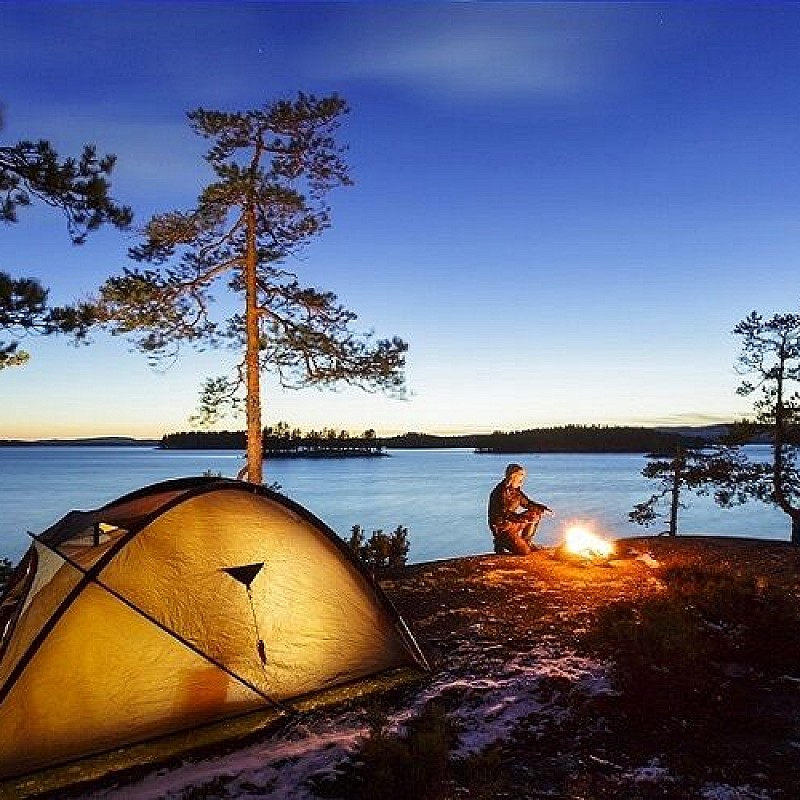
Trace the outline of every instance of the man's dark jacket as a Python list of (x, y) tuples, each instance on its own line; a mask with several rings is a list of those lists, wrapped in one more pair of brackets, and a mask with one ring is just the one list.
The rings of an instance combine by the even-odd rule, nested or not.
[(507, 523), (521, 523), (530, 519), (525, 511), (518, 511), (520, 509), (544, 511), (547, 507), (530, 499), (521, 489), (512, 486), (504, 479), (496, 485), (490, 494), (488, 506), (488, 522), (490, 529), (494, 531), (502, 527)]

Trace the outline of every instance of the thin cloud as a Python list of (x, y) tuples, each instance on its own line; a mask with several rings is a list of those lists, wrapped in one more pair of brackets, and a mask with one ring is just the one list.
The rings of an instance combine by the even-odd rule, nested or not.
[(444, 11), (424, 9), (397, 15), (385, 9), (366, 16), (361, 25), (324, 47), (325, 63), (342, 78), (387, 83), (419, 91), (462, 97), (564, 96), (590, 91), (608, 83), (619, 73), (622, 52), (631, 52), (632, 29), (627, 15), (611, 11), (594, 11), (584, 6), (564, 9), (536, 6), (447, 5)]

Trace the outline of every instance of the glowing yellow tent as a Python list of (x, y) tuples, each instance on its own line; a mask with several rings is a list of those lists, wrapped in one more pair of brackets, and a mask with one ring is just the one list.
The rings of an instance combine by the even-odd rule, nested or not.
[(428, 669), (423, 655), (392, 605), (353, 559), (348, 547), (323, 523), (302, 507), (269, 489), (227, 479), (187, 478), (152, 485), (91, 512), (72, 512), (35, 539), (0, 600), (0, 779), (269, 707), (289, 708), (299, 698), (401, 667)]

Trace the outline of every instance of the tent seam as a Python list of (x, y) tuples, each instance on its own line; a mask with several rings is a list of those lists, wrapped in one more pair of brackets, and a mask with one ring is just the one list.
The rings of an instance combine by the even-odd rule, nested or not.
[[(119, 592), (106, 584), (100, 579), (99, 575), (89, 577), (88, 582), (92, 582), (171, 637), (214, 666), (220, 669), (235, 680), (258, 695), (276, 708), (288, 713), (295, 713), (291, 707), (272, 698), (262, 690), (215, 659), (177, 632), (173, 630), (138, 606)], [(88, 575), (77, 563), (55, 551), (68, 563), (76, 569)], [(51, 546), (43, 543), (46, 548)]]

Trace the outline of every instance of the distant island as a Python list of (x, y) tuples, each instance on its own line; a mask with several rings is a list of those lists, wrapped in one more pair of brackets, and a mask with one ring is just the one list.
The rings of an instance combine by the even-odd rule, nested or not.
[[(369, 430), (358, 436), (354, 436), (345, 431), (326, 430), (303, 432), (298, 429), (290, 429), (286, 423), (280, 423), (274, 427), (264, 429), (263, 449), (265, 458), (350, 458), (379, 457), (387, 455), (385, 443), (377, 437), (374, 430)], [(223, 449), (246, 450), (246, 433), (242, 431), (221, 431), (217, 432), (181, 432), (164, 435), (159, 445), (164, 450), (207, 449)]]

